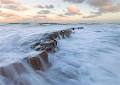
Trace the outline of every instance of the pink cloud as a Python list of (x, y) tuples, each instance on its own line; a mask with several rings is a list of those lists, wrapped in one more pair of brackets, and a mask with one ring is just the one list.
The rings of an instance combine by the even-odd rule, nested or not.
[(118, 4), (116, 5), (107, 5), (100, 8), (100, 11), (105, 12), (113, 12), (111, 13), (116, 12), (120, 12), (120, 5)]
[(88, 2), (87, 0), (88, 4), (98, 9), (98, 11), (96, 12), (91, 12), (92, 14), (88, 16), (84, 17), (85, 18), (90, 18), (100, 16), (104, 13), (111, 13), (120, 12), (120, 3), (115, 4), (115, 3), (112, 2), (112, 0), (88, 0)]
[(8, 22), (6, 23), (13, 22), (17, 22), (23, 19), (24, 18), (12, 12), (2, 12), (1, 10), (0, 14), (0, 18), (1, 17), (4, 19), (0, 19), (0, 22)]
[(99, 12), (103, 13), (110, 12), (120, 12), (120, 3), (116, 4), (113, 3), (112, 0), (88, 0), (88, 2), (90, 5), (98, 8)]
[(79, 9), (74, 5), (70, 5), (67, 9), (68, 10), (68, 14), (77, 15), (75, 14), (80, 15), (81, 14)]
[(10, 12), (6, 12), (0, 11), (0, 16), (3, 17), (8, 18), (16, 16), (19, 16), (15, 14), (16, 13)]
[(107, 5), (109, 5), (113, 2), (110, 0), (88, 0), (87, 2), (92, 6), (97, 7), (101, 7)]
[(19, 2), (18, 1), (20, 0), (0, 0), (1, 4), (18, 4)]

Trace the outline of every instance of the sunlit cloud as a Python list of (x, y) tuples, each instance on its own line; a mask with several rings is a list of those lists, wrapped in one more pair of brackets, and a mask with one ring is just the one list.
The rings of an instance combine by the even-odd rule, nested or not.
[[(104, 19), (109, 20), (110, 19), (114, 19), (120, 20), (120, 16), (117, 18), (115, 18), (111, 15), (119, 14), (120, 12), (120, 2), (116, 0), (118, 2), (113, 2), (113, 0), (58, 0), (60, 1), (54, 0), (44, 0), (46, 1), (41, 0), (37, 2), (36, 2), (33, 0), (0, 0), (0, 22), (61, 22), (77, 22), (84, 21), (89, 19), (94, 20), (98, 20), (98, 22), (101, 18), (104, 22)], [(106, 13), (108, 16), (107, 19), (106, 19)], [(111, 17), (113, 18), (108, 18)]]
[(16, 14), (11, 12), (7, 13), (9, 12), (2, 12), (1, 10), (0, 15), (1, 17), (8, 18), (16, 16), (19, 16)]
[(99, 9), (100, 11), (105, 13), (106, 12), (113, 12), (111, 13), (116, 12), (120, 12), (120, 4), (113, 5), (111, 4), (112, 5), (107, 5), (102, 7)]
[(115, 4), (111, 1), (113, 0), (88, 0), (88, 2), (87, 0), (88, 4), (98, 9), (98, 11), (96, 12), (91, 12), (92, 14), (88, 16), (85, 16), (85, 18), (90, 18), (100, 16), (103, 14), (107, 13), (111, 13), (120, 12), (120, 3)]
[(73, 3), (77, 3), (78, 4), (83, 2), (85, 0), (63, 0), (66, 2)]
[(88, 3), (92, 6), (97, 7), (101, 7), (112, 4), (112, 1), (110, 0), (87, 0), (87, 4)]
[(23, 17), (18, 15), (18, 14), (15, 13), (10, 11), (9, 12), (5, 12), (1, 11), (0, 14), (0, 22), (17, 22), (23, 19)]
[(66, 15), (80, 15), (81, 14), (79, 8), (78, 8), (74, 5), (70, 5), (67, 9), (68, 13), (67, 11)]

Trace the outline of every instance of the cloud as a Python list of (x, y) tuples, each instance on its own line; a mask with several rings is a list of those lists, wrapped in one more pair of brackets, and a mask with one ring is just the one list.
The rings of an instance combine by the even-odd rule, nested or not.
[(48, 17), (44, 15), (36, 15), (34, 16), (33, 17), (33, 18), (38, 19), (39, 18), (44, 19)]
[(45, 7), (41, 5), (37, 5), (33, 7), (39, 8), (43, 8)]
[(58, 17), (68, 17), (63, 14), (57, 14)]
[(74, 5), (70, 5), (67, 9), (68, 13), (67, 11), (66, 15), (80, 15), (81, 14), (79, 9)]
[(45, 8), (50, 9), (54, 8), (54, 6), (52, 5), (46, 5)]
[(39, 14), (49, 14), (51, 12), (48, 10), (42, 10), (37, 13)]
[(99, 16), (105, 13), (109, 13), (120, 12), (120, 3), (116, 4), (113, 3), (112, 0), (87, 0), (87, 2), (89, 5), (94, 7), (98, 9), (98, 12), (92, 12), (92, 15), (86, 17), (86, 18), (90, 18)]
[(6, 23), (11, 22), (17, 22), (23, 19), (23, 17), (19, 15), (14, 13), (15, 12), (12, 12), (8, 11), (10, 12), (5, 12), (1, 11), (0, 14), (0, 22), (8, 22)]
[[(120, 3), (114, 4), (112, 0), (63, 0), (66, 2), (73, 3), (77, 3), (75, 4), (79, 3), (78, 4), (83, 2), (87, 2), (89, 5), (94, 7), (98, 9), (98, 11), (102, 13), (105, 13), (112, 12), (110, 13), (115, 12), (120, 12)], [(100, 14), (94, 14), (94, 16), (98, 16)], [(71, 13), (66, 13), (67, 15), (71, 15)], [(93, 16), (93, 15), (92, 14), (92, 16)]]
[(92, 14), (87, 16), (82, 17), (84, 18), (92, 18), (97, 17), (102, 15), (101, 12), (92, 12)]
[(44, 9), (44, 8), (47, 9), (53, 9), (54, 7), (55, 6), (51, 4), (49, 5), (42, 5), (38, 4), (40, 5), (36, 5), (33, 7)]
[(5, 13), (7, 12), (0, 12), (0, 16), (5, 18), (9, 18), (12, 17), (17, 16), (17, 15), (13, 13), (7, 13), (9, 12)]
[(27, 7), (23, 6), (23, 5), (11, 4), (6, 4), (8, 5), (4, 5), (5, 10), (6, 9), (18, 11), (23, 11), (27, 10)]
[(88, 2), (90, 5), (98, 8), (99, 12), (103, 13), (110, 12), (120, 12), (120, 3), (116, 4), (113, 3), (112, 0), (88, 0)]
[(110, 0), (87, 0), (87, 4), (88, 2), (91, 6), (98, 7), (102, 7), (108, 5), (109, 5), (113, 2)]
[(22, 11), (27, 10), (27, 7), (21, 3), (17, 1), (20, 1), (18, 0), (0, 0), (1, 4), (1, 7), (5, 9), (17, 11)]
[(74, 3), (81, 3), (85, 0), (64, 0), (65, 2)]
[(120, 5), (118, 4), (116, 5), (108, 5), (104, 6), (99, 9), (100, 11), (105, 13), (108, 12), (114, 13), (115, 12), (120, 12)]
[(0, 3), (3, 4), (19, 4), (18, 0), (0, 0)]

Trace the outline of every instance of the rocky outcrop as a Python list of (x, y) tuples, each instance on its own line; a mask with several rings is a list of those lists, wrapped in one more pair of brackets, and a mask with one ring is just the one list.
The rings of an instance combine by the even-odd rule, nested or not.
[(33, 69), (36, 70), (46, 70), (50, 65), (48, 58), (48, 52), (44, 50), (45, 51), (43, 51), (39, 54), (33, 57), (28, 57), (27, 59), (27, 63), (29, 63), (30, 67), (31, 65)]
[(31, 48), (37, 51), (46, 50), (48, 52), (55, 52), (57, 48), (57, 39), (62, 39), (69, 38), (72, 33), (72, 29), (67, 29), (65, 30), (59, 31), (51, 33), (48, 33), (44, 34), (42, 39), (38, 41), (31, 45)]
[(84, 29), (84, 27), (78, 27), (74, 28), (71, 28), (73, 31), (77, 29)]
[(43, 38), (42, 38), (38, 41), (31, 45), (31, 48), (37, 51), (43, 51), (41, 53), (35, 56), (29, 58), (28, 56), (27, 61), (34, 70), (46, 70), (50, 65), (49, 61), (48, 60), (48, 53), (51, 52), (49, 53), (53, 52), (52, 53), (56, 52), (56, 50), (58, 47), (57, 46), (58, 42), (57, 41), (58, 39), (62, 39), (69, 38), (70, 37), (72, 33), (72, 29), (68, 29), (60, 31), (49, 33), (47, 33), (43, 35)]
[(52, 32), (53, 33), (48, 33), (44, 34), (42, 38), (38, 41), (34, 42), (35, 43), (31, 45), (31, 49), (33, 49), (40, 52), (38, 53), (40, 54), (38, 54), (34, 56), (29, 56), (24, 59), (20, 60), (23, 62), (17, 62), (10, 64), (6, 66), (1, 66), (0, 69), (0, 78), (2, 75), (2, 77), (7, 79), (11, 81), (13, 81), (14, 84), (10, 84), (13, 85), (30, 85), (30, 84), (27, 80), (20, 78), (22, 79), (18, 79), (20, 75), (21, 75), (27, 72), (28, 70), (25, 65), (29, 66), (29, 68), (35, 70), (35, 72), (40, 70), (44, 71), (48, 69), (51, 65), (48, 58), (48, 53), (52, 53), (56, 52), (57, 48), (58, 48), (57, 44), (58, 44), (57, 40), (60, 39), (70, 38), (71, 35), (75, 29), (83, 29), (83, 27), (79, 27), (77, 28), (72, 28), (60, 31)]
[(26, 71), (26, 69), (22, 63), (18, 62), (11, 64), (6, 66), (0, 67), (0, 75), (7, 78), (12, 80), (13, 79), (17, 76), (15, 75), (19, 76), (21, 74)]

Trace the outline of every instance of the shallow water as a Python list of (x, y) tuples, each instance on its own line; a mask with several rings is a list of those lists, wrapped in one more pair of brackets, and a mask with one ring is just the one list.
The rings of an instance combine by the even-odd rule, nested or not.
[[(6, 26), (1, 26), (0, 31), (0, 45), (3, 47), (0, 47), (0, 56), (1, 54), (0, 61), (4, 62), (6, 58), (10, 58), (8, 62), (6, 63), (11, 62), (11, 59), (16, 59), (16, 56), (20, 58), (29, 55), (34, 51), (30, 49), (29, 50), (29, 45), (25, 46), (20, 46), (25, 42), (29, 42), (35, 39), (39, 39), (41, 33), (51, 32), (57, 30), (65, 29), (71, 27), (83, 26), (85, 28), (80, 30), (76, 30), (74, 34), (72, 34), (71, 38), (67, 39), (59, 40), (59, 50), (54, 54), (50, 54), (49, 59), (52, 64), (52, 66), (48, 71), (44, 72), (42, 72), (39, 76), (31, 70), (30, 74), (27, 74), (23, 77), (26, 78), (33, 83), (30, 85), (39, 85), (42, 81), (42, 85), (71, 85), (120, 85), (120, 67), (119, 69), (120, 63), (120, 42), (119, 44), (120, 38), (120, 25), (118, 24), (79, 24), (77, 25), (59, 25), (35, 26), (20, 25), (20, 26), (16, 25)], [(32, 78), (28, 79), (30, 75), (31, 77)], [(37, 35), (35, 36), (33, 38), (33, 35)], [(2, 65), (5, 63), (0, 63)], [(2, 77), (0, 80), (2, 82)], [(0, 84), (4, 85), (4, 81), (3, 84), (1, 83)], [(10, 57), (13, 56), (15, 57)]]

